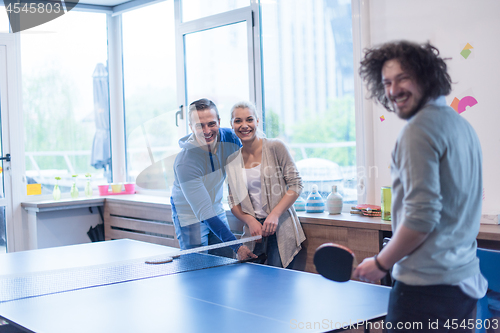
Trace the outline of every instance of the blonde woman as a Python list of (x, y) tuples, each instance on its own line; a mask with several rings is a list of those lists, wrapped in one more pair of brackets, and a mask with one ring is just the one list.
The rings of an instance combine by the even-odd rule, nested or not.
[(305, 236), (293, 206), (293, 204), (303, 190), (302, 182), (293, 159), (284, 143), (276, 139), (266, 139), (263, 134), (258, 128), (259, 121), (254, 104), (247, 102), (241, 102), (234, 105), (231, 110), (231, 124), (234, 131), (242, 143), (242, 148), (228, 157), (227, 166), (227, 179), (229, 186), (229, 203), (233, 215), (245, 223), (244, 230), (244, 236), (263, 235), (263, 241), (255, 243), (254, 254), (266, 253), (268, 265), (288, 268), (301, 248), (301, 243), (305, 240)]

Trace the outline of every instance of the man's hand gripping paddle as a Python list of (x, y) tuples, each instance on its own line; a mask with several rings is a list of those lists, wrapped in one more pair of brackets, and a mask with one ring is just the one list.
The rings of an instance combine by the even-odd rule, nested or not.
[(330, 280), (338, 282), (345, 282), (350, 280), (353, 269), (357, 266), (357, 262), (354, 253), (348, 248), (338, 244), (332, 243), (325, 243), (318, 247), (315, 252), (314, 259), (314, 264), (318, 273)]

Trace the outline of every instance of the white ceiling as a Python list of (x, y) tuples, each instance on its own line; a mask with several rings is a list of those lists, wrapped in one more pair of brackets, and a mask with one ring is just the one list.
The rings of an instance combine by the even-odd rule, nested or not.
[[(130, 0), (79, 0), (79, 3), (84, 4), (96, 5), (107, 6), (114, 6), (122, 4), (128, 2), (132, 1)], [(65, 1), (70, 2), (77, 2), (75, 1), (67, 0)]]

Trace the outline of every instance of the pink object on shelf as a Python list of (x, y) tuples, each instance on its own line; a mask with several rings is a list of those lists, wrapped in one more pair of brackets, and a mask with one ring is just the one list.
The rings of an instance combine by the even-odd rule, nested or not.
[(124, 184), (125, 190), (126, 193), (129, 194), (135, 193), (135, 184), (131, 183), (126, 183), (128, 184)]
[(125, 184), (124, 185), (124, 190), (123, 190), (119, 192), (115, 192), (109, 191), (109, 184), (107, 185), (98, 185), (99, 193), (99, 195), (103, 196), (110, 195), (132, 194), (136, 193), (135, 192), (135, 184), (131, 183), (127, 183)]
[(99, 195), (103, 196), (104, 195), (108, 195), (109, 193), (109, 185), (98, 185)]

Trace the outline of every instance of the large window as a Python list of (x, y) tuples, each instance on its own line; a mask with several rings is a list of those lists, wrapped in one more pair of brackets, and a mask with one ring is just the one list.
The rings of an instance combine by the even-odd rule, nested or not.
[(9, 22), (8, 17), (5, 6), (1, 6), (0, 4), (0, 33), (8, 33), (9, 31), (10, 26)]
[[(323, 195), (331, 192), (331, 185), (337, 185), (346, 202), (356, 202), (356, 173), (353, 60), (351, 9), (349, 0), (277, 0), (261, 2), (263, 101), (264, 126), (267, 137), (283, 139), (292, 150), (305, 184), (305, 197), (313, 184), (318, 184)], [(249, 47), (253, 43), (243, 20), (193, 31), (182, 30), (183, 51), (178, 50), (180, 37), (176, 35), (176, 22), (184, 22), (249, 6), (249, 0), (213, 0), (209, 6), (202, 0), (179, 0), (182, 18), (175, 17), (174, 0), (167, 0), (122, 14), (125, 144), (126, 166), (127, 182), (135, 182), (147, 170), (157, 170), (158, 163), (179, 151), (177, 140), (189, 131), (178, 115), (179, 106), (200, 97), (212, 98), (218, 104), (224, 126), (228, 126), (227, 113), (231, 105), (238, 100), (253, 99), (254, 80)], [(109, 135), (109, 107), (107, 85), (106, 14), (72, 11), (61, 17), (22, 33), (21, 42), (26, 138), (26, 169), (29, 182), (42, 182), (45, 194), (50, 192), (56, 176), (64, 178), (61, 185), (70, 184), (72, 174), (79, 174), (83, 181), (84, 173), (91, 173), (95, 182), (111, 182)], [(180, 51), (185, 63), (178, 64)], [(177, 89), (180, 82), (184, 84), (182, 91)], [(219, 20), (226, 16), (218, 15), (213, 18)], [(100, 80), (100, 92), (95, 90)]]
[[(179, 107), (177, 103), (176, 60), (175, 35), (174, 0), (169, 0), (125, 13), (122, 20), (123, 34), (124, 85), (126, 141), (127, 177), (129, 182), (134, 182), (141, 173), (151, 169), (164, 158), (179, 152), (177, 141), (184, 131), (175, 123), (176, 113)], [(155, 190), (167, 191), (167, 188), (155, 188)]]
[(85, 174), (90, 173), (94, 184), (111, 182), (108, 87), (107, 66), (107, 31), (105, 14), (72, 11), (56, 19), (21, 33), (21, 51), (25, 144), (26, 176), (29, 183), (42, 183), (42, 194), (51, 193), (56, 177), (61, 177), (59, 182), (62, 193), (69, 192), (73, 179), (71, 175), (79, 175), (76, 179), (81, 193), (85, 185)]
[(344, 202), (353, 203), (357, 201), (356, 184), (355, 121), (354, 102), (353, 55), (351, 9), (350, 0), (323, 0), (309, 1), (289, 0), (261, 1), (263, 60), (265, 131), (268, 137), (278, 137), (287, 142), (292, 151), (305, 185), (303, 196), (308, 194), (313, 183), (319, 185), (320, 191), (325, 198), (331, 190), (331, 185), (337, 185), (344, 198)]
[[(188, 103), (203, 98), (208, 98), (214, 101), (218, 108), (222, 127), (231, 127), (230, 120), (230, 108), (238, 101), (250, 99), (250, 84), (248, 50), (248, 45), (251, 41), (247, 40), (247, 22), (239, 22), (234, 24), (225, 25), (212, 29), (190, 33), (185, 36), (186, 84)], [(206, 52), (198, 52), (202, 49)]]

